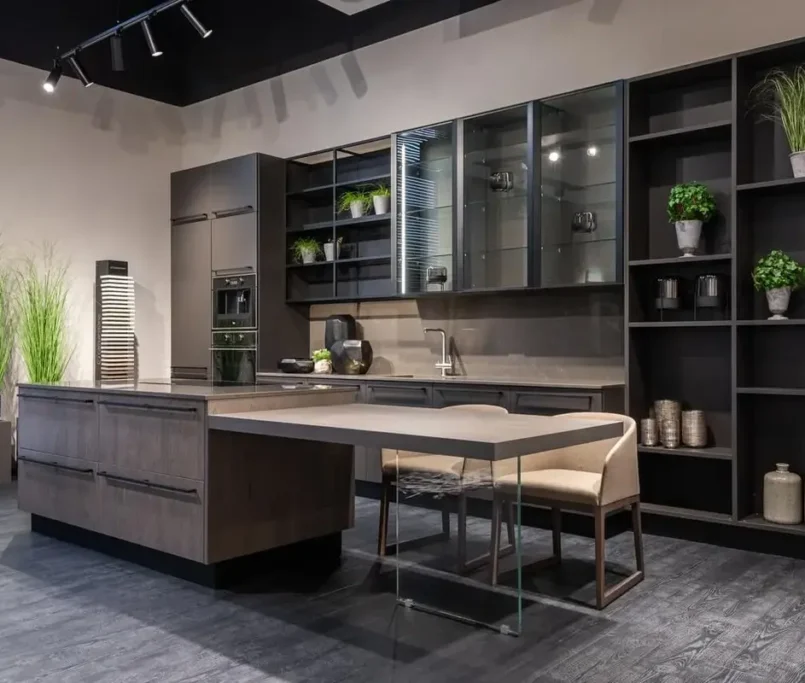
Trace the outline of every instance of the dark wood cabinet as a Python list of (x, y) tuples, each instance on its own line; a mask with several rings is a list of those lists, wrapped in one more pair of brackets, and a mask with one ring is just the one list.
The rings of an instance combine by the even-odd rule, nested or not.
[(369, 382), (366, 387), (366, 402), (372, 404), (391, 405), (413, 407), (432, 407), (432, 390), (431, 385), (413, 385), (397, 383), (382, 384), (378, 382)]
[(258, 210), (258, 173), (257, 169), (258, 155), (252, 154), (211, 164), (208, 168), (209, 176), (209, 191), (210, 212), (217, 218)]
[(208, 220), (210, 208), (208, 200), (209, 194), (209, 175), (205, 166), (176, 172), (171, 174), (171, 218), (174, 222), (178, 221), (185, 222), (204, 220)]
[(215, 219), (211, 221), (211, 240), (212, 244), (211, 265), (214, 274), (224, 274), (228, 272), (257, 271), (257, 248), (258, 216), (256, 212), (250, 212)]
[(433, 391), (433, 408), (441, 408), (460, 405), (475, 404), (493, 405), (508, 408), (509, 402), (509, 393), (504, 389), (494, 387), (454, 386), (447, 386), (435, 385)]
[(510, 402), (510, 412), (523, 414), (544, 415), (556, 415), (561, 413), (600, 410), (601, 402), (600, 395), (585, 393), (562, 393), (546, 391), (522, 391), (518, 390), (511, 393)]

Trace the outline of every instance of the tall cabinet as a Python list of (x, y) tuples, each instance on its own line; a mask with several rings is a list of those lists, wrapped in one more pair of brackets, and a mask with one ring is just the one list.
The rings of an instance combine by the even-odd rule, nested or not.
[(252, 154), (173, 173), (171, 177), (171, 377), (179, 379), (212, 379), (212, 278), (234, 273), (255, 273), (257, 281), (257, 370), (273, 370), (281, 357), (308, 353), (308, 321), (300, 312), (285, 305), (283, 294), (285, 180), (285, 160), (264, 155)]

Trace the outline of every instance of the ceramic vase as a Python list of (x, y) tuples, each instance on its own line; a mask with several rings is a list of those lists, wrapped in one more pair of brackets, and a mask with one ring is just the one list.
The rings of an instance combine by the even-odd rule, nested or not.
[(372, 198), (374, 207), (374, 211), (376, 215), (383, 215), (389, 213), (390, 201), (390, 196), (374, 195)]
[(764, 478), (763, 516), (765, 520), (780, 524), (798, 524), (802, 522), (803, 514), (802, 481), (800, 476), (789, 471), (789, 465), (785, 463), (778, 463), (775, 471), (767, 473)]
[(350, 212), (352, 218), (359, 218), (365, 215), (365, 206), (363, 202), (357, 201), (350, 204)]
[(783, 314), (787, 311), (790, 301), (791, 291), (791, 287), (784, 287), (767, 290), (766, 295), (769, 310), (772, 314), (768, 320), (784, 320), (788, 318)]
[(790, 158), (793, 174), (795, 178), (800, 178), (805, 177), (805, 151), (801, 151), (790, 154)]
[(340, 244), (336, 242), (328, 242), (323, 245), (323, 248), (325, 256), (325, 260), (329, 262), (336, 260), (340, 257)]
[(308, 264), (309, 263), (314, 263), (316, 259), (316, 252), (311, 250), (302, 250), (301, 253), (302, 263)]
[(332, 374), (332, 364), (331, 360), (320, 360), (314, 362), (314, 373), (319, 374)]
[(686, 220), (682, 221), (677, 221), (675, 224), (678, 246), (683, 253), (683, 257), (690, 257), (694, 255), (699, 243), (701, 235), (703, 222), (700, 220)]

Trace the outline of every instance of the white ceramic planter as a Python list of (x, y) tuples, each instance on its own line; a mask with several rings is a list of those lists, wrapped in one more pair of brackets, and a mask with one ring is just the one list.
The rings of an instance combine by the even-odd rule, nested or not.
[(330, 360), (319, 360), (314, 363), (314, 373), (319, 374), (332, 374), (332, 364)]
[(784, 314), (787, 310), (789, 304), (791, 292), (791, 287), (784, 287), (767, 290), (766, 295), (769, 310), (772, 314), (768, 320), (784, 320), (788, 318)]
[(795, 178), (801, 178), (805, 177), (805, 151), (801, 151), (790, 154), (790, 158), (793, 174)]
[(384, 196), (376, 195), (371, 198), (373, 199), (374, 211), (376, 215), (384, 215), (389, 213), (390, 203), (390, 196)]
[(700, 240), (703, 224), (701, 220), (687, 220), (675, 222), (675, 224), (678, 246), (683, 253), (683, 257), (690, 257), (694, 255)]
[(324, 252), (325, 256), (325, 260), (329, 262), (336, 260), (340, 257), (340, 244), (336, 242), (328, 242), (323, 245)]
[(316, 258), (316, 253), (317, 252), (313, 251), (304, 250), (301, 252), (302, 262), (306, 264), (315, 262)]
[(365, 215), (365, 206), (363, 202), (352, 202), (350, 205), (350, 211), (352, 218), (359, 218)]

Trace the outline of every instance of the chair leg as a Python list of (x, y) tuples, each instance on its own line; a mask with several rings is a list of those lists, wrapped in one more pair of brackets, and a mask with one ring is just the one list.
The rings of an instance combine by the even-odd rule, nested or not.
[(632, 512), (632, 521), (635, 549), (636, 566), (638, 572), (644, 572), (644, 560), (643, 543), (640, 505), (639, 501), (632, 504), (631, 508)]
[(598, 609), (602, 609), (605, 605), (605, 594), (606, 590), (605, 581), (605, 526), (606, 514), (603, 508), (596, 506), (594, 511), (595, 525), (595, 563), (596, 585), (596, 605)]
[(557, 562), (561, 561), (562, 550), (561, 547), (561, 508), (551, 508), (552, 528), (553, 554)]
[(493, 496), (492, 506), (490, 544), (490, 584), (493, 586), (497, 585), (498, 577), (500, 545), (501, 515), (503, 502), (497, 496)]
[(449, 540), (450, 536), (450, 496), (444, 496), (442, 500), (442, 530), (445, 540)]
[(378, 540), (378, 544), (377, 553), (380, 558), (386, 556), (389, 509), (390, 505), (391, 483), (387, 476), (383, 476), (382, 481), (379, 521)]
[(467, 497), (465, 493), (459, 493), (457, 501), (458, 512), (457, 517), (457, 536), (458, 542), (457, 559), (459, 572), (465, 571), (467, 563)]

